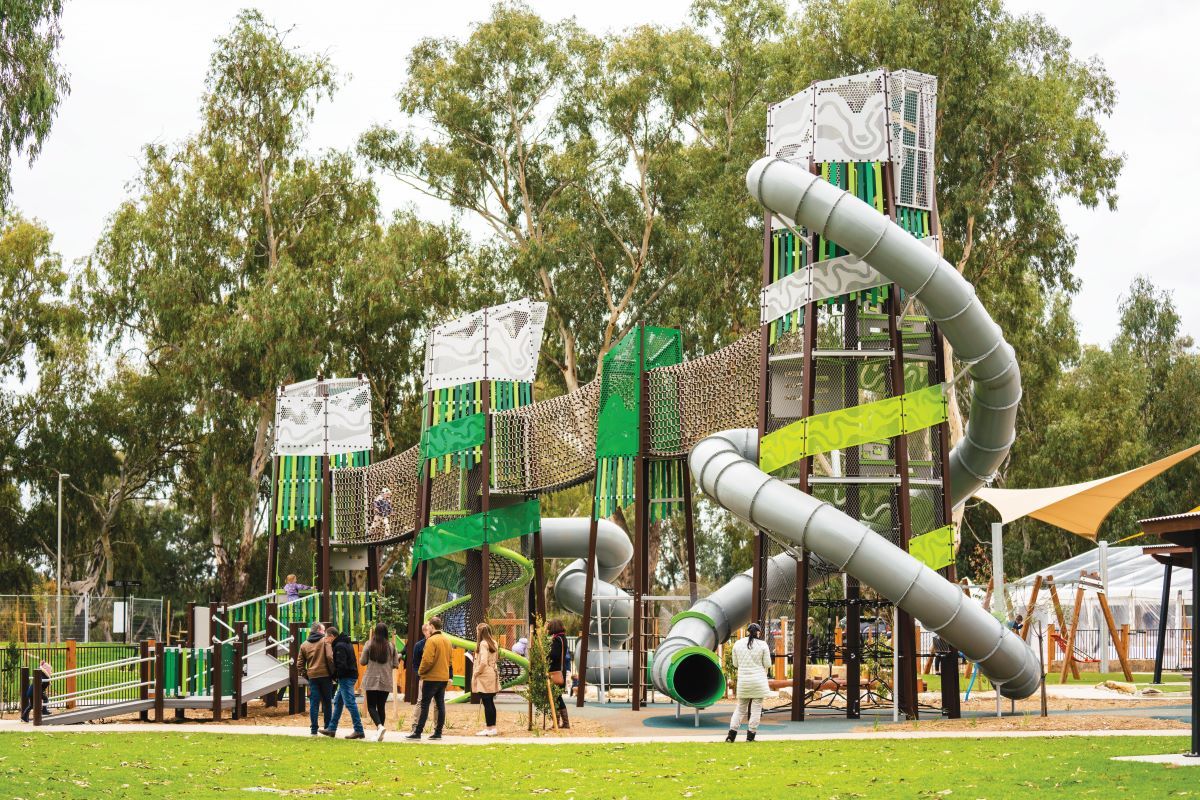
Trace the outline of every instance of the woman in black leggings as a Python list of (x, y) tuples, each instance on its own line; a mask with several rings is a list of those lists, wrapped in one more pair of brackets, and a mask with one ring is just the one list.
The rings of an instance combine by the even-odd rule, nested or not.
[[(548, 659), (548, 670), (552, 681), (566, 692), (570, 682), (570, 655), (563, 623), (558, 619), (552, 619), (547, 623), (546, 630), (551, 638)], [(556, 698), (556, 705), (559, 727), (568, 730), (570, 726), (566, 703), (561, 695)]]
[(487, 623), (478, 623), (476, 633), (476, 652), (473, 660), (472, 679), (472, 693), (478, 695), (484, 708), (485, 720), (485, 728), (475, 735), (479, 736), (498, 736), (496, 725), (497, 717), (494, 699), (500, 688), (497, 662), (498, 656), (498, 646)]
[(386, 731), (385, 722), (386, 702), (394, 684), (394, 671), (400, 662), (396, 649), (390, 640), (387, 626), (380, 622), (375, 628), (371, 638), (361, 653), (359, 662), (367, 668), (362, 680), (362, 685), (365, 692), (367, 709), (371, 719), (377, 728), (376, 741), (382, 740)]

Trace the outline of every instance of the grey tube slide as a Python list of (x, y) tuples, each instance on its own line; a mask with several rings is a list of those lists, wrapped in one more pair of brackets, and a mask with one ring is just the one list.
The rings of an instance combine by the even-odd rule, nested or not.
[[(589, 664), (587, 681), (592, 684), (629, 686), (631, 651), (619, 649), (631, 636), (633, 606), (632, 597), (609, 581), (617, 577), (633, 557), (633, 546), (627, 533), (614, 523), (601, 518), (597, 528), (597, 576), (593, 588), (592, 630), (589, 639)], [(554, 584), (554, 598), (563, 609), (582, 615), (584, 604), (590, 519), (586, 518), (542, 518), (541, 525), (543, 555), (547, 558), (576, 558), (559, 573)]]
[[(706, 493), (739, 517), (825, 559), (876, 590), (977, 663), (1005, 697), (1020, 699), (1033, 694), (1042, 677), (1034, 650), (951, 583), (853, 518), (757, 469), (758, 433), (754, 430), (734, 430), (710, 436), (693, 447), (688, 465)], [(863, 202), (796, 165), (766, 157), (749, 169), (746, 186), (761, 204), (838, 243), (921, 300), (961, 360), (969, 364), (972, 387), (971, 415), (964, 438), (950, 455), (951, 496), (956, 505), (965, 501), (1002, 463), (1014, 439), (1016, 407), (1021, 395), (1020, 375), (1012, 348), (978, 301), (971, 286), (943, 259)], [(714, 657), (701, 655), (749, 620), (749, 604), (725, 605), (726, 620), (699, 631), (703, 614), (681, 620), (656, 652), (652, 676), (656, 688), (689, 705), (698, 705), (722, 679)], [(682, 675), (696, 685), (679, 686)]]

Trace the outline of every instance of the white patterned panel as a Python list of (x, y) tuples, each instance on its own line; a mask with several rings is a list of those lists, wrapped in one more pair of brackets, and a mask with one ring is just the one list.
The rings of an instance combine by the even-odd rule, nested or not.
[(816, 83), (814, 159), (818, 162), (858, 162), (881, 161), (888, 159), (887, 118), (884, 87), (885, 74), (883, 70), (871, 72)]
[(523, 299), (487, 309), (487, 377), (492, 380), (506, 380), (532, 382), (535, 378), (546, 316), (547, 304)]
[(327, 399), (327, 447), (329, 453), (351, 452), (372, 449), (371, 397), (369, 384), (365, 381), (356, 381), (354, 385), (343, 387), (335, 394), (331, 394)]
[(480, 310), (434, 328), (430, 333), (427, 343), (424, 382), (426, 391), (438, 389), (486, 378), (484, 371), (485, 336), (484, 311)]
[(813, 154), (815, 88), (811, 87), (768, 108), (769, 141), (767, 154), (802, 165), (806, 169)]
[(535, 379), (548, 304), (521, 299), (505, 304), (486, 308), (437, 327), (431, 332), (426, 349), (425, 390), (429, 391), (472, 381), (488, 379), (531, 382)]
[(325, 406), (324, 399), (315, 397), (279, 395), (276, 402), (275, 434), (273, 451), (274, 455), (325, 455)]
[[(854, 255), (847, 255), (836, 258), (820, 261), (772, 283), (761, 291), (760, 324), (766, 324), (810, 303), (886, 285), (892, 282), (868, 264)], [(939, 253), (939, 237), (933, 236), (919, 240), (922, 244)]]

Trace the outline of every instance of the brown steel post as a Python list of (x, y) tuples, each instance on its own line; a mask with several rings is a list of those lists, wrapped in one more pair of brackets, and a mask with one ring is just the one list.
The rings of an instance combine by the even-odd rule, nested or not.
[[(490, 509), (490, 476), (492, 421), (490, 410), (491, 400), (491, 380), (482, 380), (481, 385), (481, 404), (482, 412), (485, 416), (485, 438), (481, 448), (481, 460), (477, 468), (481, 474), (480, 512), (487, 513)], [(488, 611), (490, 606), (490, 546), (486, 539), (480, 550), (481, 572), (479, 620), (486, 622), (489, 617)], [(468, 638), (474, 635), (474, 631), (467, 631)], [(471, 686), (467, 684), (468, 691)]]
[[(586, 679), (587, 673), (595, 574), (596, 570), (598, 525), (594, 480), (593, 485), (592, 512), (590, 521), (587, 559), (579, 655), (579, 683), (576, 700), (577, 707), (583, 707), (585, 703)], [(598, 633), (601, 633), (601, 626), (597, 625)]]
[[(25, 702), (25, 698), (29, 692), (29, 688), (31, 684), (31, 672), (29, 668), (23, 666), (19, 668), (18, 708)], [(35, 701), (38, 699), (30, 695), (32, 700)]]
[[(425, 587), (427, 576), (427, 562), (421, 562), (412, 573), (408, 613), (408, 638), (406, 642), (405, 688), (404, 693), (406, 701), (414, 705), (419, 701), (419, 679), (417, 673), (418, 666), (412, 656), (415, 643), (419, 638), (424, 620)], [(429, 467), (424, 458), (420, 458), (420, 480), (414, 528), (413, 551), (414, 557), (421, 530), (429, 525), (432, 497), (432, 478)], [(432, 393), (426, 393), (426, 406), (423, 410), (423, 428), (431, 427), (434, 413)]]
[(695, 605), (698, 600), (698, 582), (694, 528), (694, 508), (692, 492), (691, 477), (686, 456), (680, 459), (680, 465), (682, 472), (683, 503), (685, 535), (685, 550), (687, 562), (690, 604)]
[[(139, 678), (138, 699), (142, 701), (150, 700), (150, 693), (149, 684), (152, 678), (153, 672), (149, 659), (151, 650), (149, 641), (142, 639), (139, 643), (139, 668), (138, 672)], [(149, 722), (149, 709), (144, 709), (139, 712), (139, 717), (142, 722)]]
[(640, 711), (644, 698), (644, 671), (646, 655), (646, 610), (644, 597), (648, 592), (648, 540), (649, 536), (648, 513), (649, 509), (648, 480), (647, 433), (645, 353), (646, 325), (640, 322), (638, 327), (639, 343), (638, 367), (639, 395), (638, 451), (635, 460), (634, 611), (634, 642), (631, 687), (631, 705), (633, 711)]
[(159, 723), (164, 722), (165, 698), (166, 691), (165, 682), (165, 663), (164, 644), (156, 641), (154, 655), (154, 668), (155, 672), (154, 681), (154, 722)]
[(861, 630), (860, 589), (858, 581), (846, 575), (846, 597), (847, 603), (846, 628), (844, 636), (845, 648), (846, 684), (846, 715), (848, 719), (860, 719), (861, 669)]
[(380, 588), (379, 561), (378, 547), (368, 545), (367, 550), (367, 590), (371, 592), (378, 592)]
[(32, 681), (33, 691), (31, 696), (33, 725), (36, 727), (42, 724), (43, 687), (46, 681), (46, 677), (40, 668), (33, 671), (29, 679)]
[(796, 561), (795, 592), (795, 618), (793, 626), (792, 665), (792, 699), (790, 716), (793, 721), (803, 721), (805, 717), (805, 704), (807, 660), (808, 656), (808, 580), (807, 559), (802, 558)]
[(187, 623), (185, 643), (186, 647), (191, 648), (198, 646), (195, 639), (195, 613), (196, 603), (190, 601), (187, 605)]
[[(767, 579), (766, 570), (767, 541), (765, 533), (761, 530), (756, 532), (752, 552), (752, 582), (751, 619), (761, 625), (764, 621), (765, 611), (764, 596)], [(766, 432), (768, 410), (769, 360), (770, 347), (769, 324), (761, 324), (760, 332), (757, 421), (760, 440)], [(772, 271), (772, 220), (770, 211), (764, 211), (762, 275), (761, 285), (765, 288), (771, 283)]]
[(279, 456), (272, 456), (271, 489), (271, 508), (268, 526), (267, 577), (265, 591), (268, 595), (276, 590), (276, 573), (278, 569), (278, 532), (277, 527), (278, 499)]
[(542, 535), (540, 528), (533, 533), (534, 567), (536, 585), (533, 589), (533, 601), (532, 606), (534, 615), (545, 620), (546, 610), (544, 561)]
[[(898, 675), (893, 677), (897, 686), (898, 706), (908, 719), (918, 718), (917, 697), (917, 665), (918, 651), (915, 640), (915, 625), (912, 615), (897, 608), (897, 629), (894, 634), (899, 666)], [(899, 477), (897, 495), (900, 547), (907, 553), (912, 532), (908, 439), (906, 435), (900, 434), (893, 441), (896, 470)], [(893, 351), (892, 382), (892, 395), (898, 397), (905, 393), (903, 340), (901, 326), (898, 286), (892, 284), (886, 304), (890, 344)], [(891, 173), (890, 166), (884, 166), (885, 183)]]

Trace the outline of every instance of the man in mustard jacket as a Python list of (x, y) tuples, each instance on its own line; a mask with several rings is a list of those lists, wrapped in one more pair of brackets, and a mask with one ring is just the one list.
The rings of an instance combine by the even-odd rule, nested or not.
[(418, 672), (419, 677), (422, 681), (421, 696), (421, 709), (414, 731), (405, 738), (413, 740), (420, 740), (427, 719), (431, 702), (436, 702), (437, 714), (434, 730), (430, 740), (441, 740), (445, 718), (445, 691), (451, 675), (451, 665), (452, 645), (447, 637), (442, 633), (443, 623), (440, 617), (434, 616), (428, 622), (432, 632), (426, 640)]

